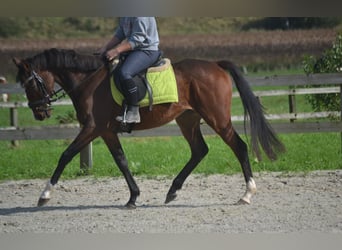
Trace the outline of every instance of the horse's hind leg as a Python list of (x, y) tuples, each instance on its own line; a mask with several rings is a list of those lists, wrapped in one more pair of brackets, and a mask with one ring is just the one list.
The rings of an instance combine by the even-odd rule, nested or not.
[(247, 144), (242, 140), (238, 134), (234, 129), (230, 120), (225, 129), (217, 130), (216, 131), (230, 148), (231, 148), (238, 159), (242, 168), (242, 169), (246, 183), (246, 191), (244, 195), (238, 202), (238, 204), (250, 204), (250, 200), (252, 196), (256, 191), (256, 186), (254, 181), (252, 172), (248, 155)]
[(168, 203), (176, 198), (176, 191), (180, 189), (186, 179), (198, 164), (205, 156), (208, 152), (208, 148), (203, 138), (202, 134), (200, 130), (200, 117), (195, 112), (188, 110), (176, 119), (176, 121), (180, 128), (184, 136), (188, 142), (190, 146), (191, 150), (191, 157), (190, 159), (181, 171), (176, 177), (173, 181), (166, 198), (165, 203)]

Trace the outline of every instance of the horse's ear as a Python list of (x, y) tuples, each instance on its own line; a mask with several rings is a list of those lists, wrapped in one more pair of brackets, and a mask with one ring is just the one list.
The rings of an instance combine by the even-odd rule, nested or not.
[(20, 66), (22, 61), (19, 59), (15, 57), (12, 59), (14, 63), (18, 68)]
[(29, 70), (29, 64), (24, 60), (22, 60), (18, 58), (15, 57), (12, 59), (14, 63), (18, 68), (19, 69)]

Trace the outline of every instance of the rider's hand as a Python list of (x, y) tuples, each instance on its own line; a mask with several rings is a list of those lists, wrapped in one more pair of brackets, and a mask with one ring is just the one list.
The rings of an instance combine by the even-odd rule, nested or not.
[(110, 50), (108, 50), (105, 55), (105, 56), (108, 61), (112, 61), (113, 60), (117, 57), (118, 57), (120, 53), (119, 52), (115, 47), (114, 49)]

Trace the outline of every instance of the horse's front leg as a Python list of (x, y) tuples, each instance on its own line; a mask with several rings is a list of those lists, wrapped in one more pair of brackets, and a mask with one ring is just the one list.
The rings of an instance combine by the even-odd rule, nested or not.
[(55, 185), (56, 185), (63, 171), (66, 166), (73, 158), (76, 154), (77, 154), (88, 144), (96, 137), (93, 133), (93, 129), (83, 127), (79, 134), (78, 135), (75, 139), (62, 154), (59, 160), (57, 167), (54, 172), (51, 178), (48, 182), (40, 197), (38, 202), (38, 206), (42, 206), (46, 204), (51, 198), (51, 195)]
[(129, 200), (126, 205), (126, 207), (130, 209), (135, 208), (136, 208), (136, 203), (135, 205), (136, 200), (140, 193), (140, 191), (128, 167), (128, 163), (123, 150), (120, 142), (117, 135), (111, 131), (103, 135), (102, 136), (102, 137), (110, 151), (116, 163), (123, 175), (128, 185), (130, 192), (130, 196)]

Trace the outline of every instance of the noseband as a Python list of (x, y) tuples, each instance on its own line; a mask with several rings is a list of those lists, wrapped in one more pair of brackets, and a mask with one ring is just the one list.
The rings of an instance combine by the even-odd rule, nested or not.
[(60, 90), (54, 91), (50, 94), (48, 93), (46, 85), (43, 79), (38, 73), (33, 70), (32, 71), (31, 76), (26, 79), (22, 85), (24, 88), (30, 81), (34, 80), (35, 81), (38, 88), (43, 97), (39, 100), (31, 102), (31, 101), (28, 102), (28, 106), (33, 110), (41, 111), (46, 112), (52, 109), (51, 107), (51, 103), (56, 101), (60, 99), (66, 95), (67, 94), (63, 93), (59, 96), (58, 97), (58, 93), (64, 90), (62, 88), (58, 89)]

